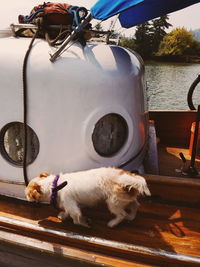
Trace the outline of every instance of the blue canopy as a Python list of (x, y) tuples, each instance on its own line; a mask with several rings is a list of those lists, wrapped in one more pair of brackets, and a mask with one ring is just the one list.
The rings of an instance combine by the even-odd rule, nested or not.
[(144, 0), (140, 1), (124, 0), (99, 0), (91, 9), (91, 14), (94, 19), (104, 20), (114, 15), (119, 13), (119, 19), (122, 27), (129, 28), (136, 25), (152, 19), (158, 17), (162, 16), (175, 11), (182, 9), (186, 7), (200, 2), (200, 0)]
[(96, 3), (90, 10), (92, 17), (99, 20), (104, 20), (108, 19), (108, 18), (120, 13), (121, 12), (125, 11), (126, 9), (130, 8), (139, 3), (145, 1), (143, 0), (98, 0)]

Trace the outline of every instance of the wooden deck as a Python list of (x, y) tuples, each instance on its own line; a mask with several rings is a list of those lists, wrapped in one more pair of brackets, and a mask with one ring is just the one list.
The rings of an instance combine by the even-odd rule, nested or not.
[[(158, 155), (159, 171), (160, 175), (164, 176), (179, 177), (186, 177), (180, 172), (182, 167), (185, 166), (189, 166), (191, 157), (189, 153), (189, 149), (184, 147), (177, 147), (169, 146), (161, 144), (158, 144)], [(179, 155), (180, 151), (181, 152), (185, 155), (186, 161), (185, 165), (183, 165), (183, 163)], [(195, 167), (199, 172), (200, 170), (200, 160), (196, 159)]]
[[(131, 223), (125, 222), (112, 230), (105, 225), (111, 216), (105, 207), (99, 207), (96, 209), (88, 209), (83, 212), (92, 219), (93, 224), (91, 229), (86, 229), (82, 227), (73, 225), (72, 221), (69, 220), (63, 223), (56, 217), (57, 211), (48, 205), (42, 205), (32, 204), (22, 201), (4, 197), (0, 198), (0, 238), (2, 242), (6, 242), (7, 246), (16, 246), (17, 250), (21, 247), (25, 246), (27, 251), (34, 249), (36, 251), (44, 251), (44, 255), (48, 253), (59, 256), (61, 260), (67, 259), (79, 261), (85, 261), (89, 264), (95, 263), (104, 264), (110, 266), (146, 266), (159, 265), (161, 260), (165, 266), (188, 266), (200, 264), (200, 194), (198, 194), (200, 187), (200, 182), (197, 180), (193, 180), (193, 185), (188, 187), (189, 180), (183, 179), (179, 182), (175, 181), (170, 178), (161, 184), (155, 176), (148, 176), (147, 179), (153, 195), (150, 199), (143, 199), (139, 211), (135, 220)], [(168, 192), (173, 192), (175, 197), (170, 200)], [(186, 195), (183, 188), (187, 188)], [(4, 249), (0, 247), (0, 254)], [(190, 202), (186, 198), (190, 198)]]

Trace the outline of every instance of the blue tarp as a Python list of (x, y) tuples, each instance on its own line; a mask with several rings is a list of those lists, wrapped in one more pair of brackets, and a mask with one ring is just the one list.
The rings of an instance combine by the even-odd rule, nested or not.
[(99, 0), (91, 9), (91, 14), (94, 19), (104, 20), (116, 14), (120, 13), (119, 18), (122, 27), (129, 28), (136, 25), (152, 19), (158, 17), (162, 16), (175, 11), (182, 9), (186, 7), (194, 4), (200, 2), (200, 0), (151, 0), (135, 1), (127, 0), (123, 1), (117, 0)]
[(120, 13), (127, 9), (132, 7), (137, 4), (145, 0), (98, 0), (96, 3), (90, 10), (92, 17), (99, 20), (104, 20), (108, 19), (108, 18)]

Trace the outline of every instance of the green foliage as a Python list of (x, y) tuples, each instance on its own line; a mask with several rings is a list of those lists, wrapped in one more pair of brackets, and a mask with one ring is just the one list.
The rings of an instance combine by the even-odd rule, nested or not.
[(191, 55), (195, 52), (194, 51), (198, 49), (198, 42), (193, 39), (193, 34), (189, 32), (184, 28), (178, 28), (174, 30), (173, 30), (163, 38), (163, 40), (160, 44), (159, 50), (156, 55), (159, 56), (176, 56)]
[(111, 31), (110, 38), (116, 39), (119, 38), (120, 35), (121, 34), (114, 31)]
[(191, 52), (193, 52), (191, 54), (198, 56), (200, 56), (200, 41), (194, 40), (193, 44), (191, 48)]
[(166, 15), (156, 19), (152, 20), (152, 26), (150, 27), (150, 31), (152, 47), (152, 54), (157, 52), (159, 48), (160, 43), (163, 39), (166, 34), (167, 34), (165, 30), (172, 26), (167, 20), (170, 18)]
[(135, 48), (138, 53), (144, 58), (147, 58), (151, 53), (151, 47), (152, 47), (150, 31), (150, 23), (148, 22), (144, 22), (146, 23), (141, 24), (136, 27), (135, 38)]
[[(99, 23), (94, 26), (94, 30), (99, 31), (103, 31), (103, 28), (101, 24)], [(97, 33), (96, 34), (95, 32), (94, 37), (98, 37), (97, 38), (101, 36), (101, 34)]]
[(166, 15), (148, 22), (146, 22), (137, 26), (135, 36), (136, 51), (144, 58), (146, 58), (150, 57), (155, 54), (158, 50), (160, 43), (163, 39), (166, 34), (167, 34), (165, 30), (169, 28), (171, 25), (168, 21), (169, 17)]
[(129, 48), (133, 50), (137, 49), (136, 48), (135, 40), (133, 38), (129, 38), (123, 37), (120, 39), (120, 46), (127, 48)]
[(178, 28), (174, 30), (167, 34), (166, 30), (172, 25), (168, 21), (169, 17), (167, 15), (144, 23), (137, 26), (134, 38), (128, 38), (122, 37), (120, 41), (120, 45), (124, 47), (129, 48), (137, 52), (145, 59), (153, 58), (161, 56), (161, 57), (165, 57), (166, 60), (191, 60), (195, 58), (199, 61), (200, 53), (200, 41), (195, 39), (200, 31), (200, 29), (193, 31), (194, 33), (188, 31), (184, 28)]

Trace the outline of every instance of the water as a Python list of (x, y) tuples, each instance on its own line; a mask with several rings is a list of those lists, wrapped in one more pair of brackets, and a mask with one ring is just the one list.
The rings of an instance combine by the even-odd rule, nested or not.
[[(145, 63), (147, 87), (148, 105), (150, 110), (188, 110), (189, 108), (187, 104), (187, 94), (190, 86), (200, 72), (200, 64), (176, 63), (154, 63)], [(200, 82), (197, 86), (193, 95), (193, 102), (196, 107), (200, 102)]]

